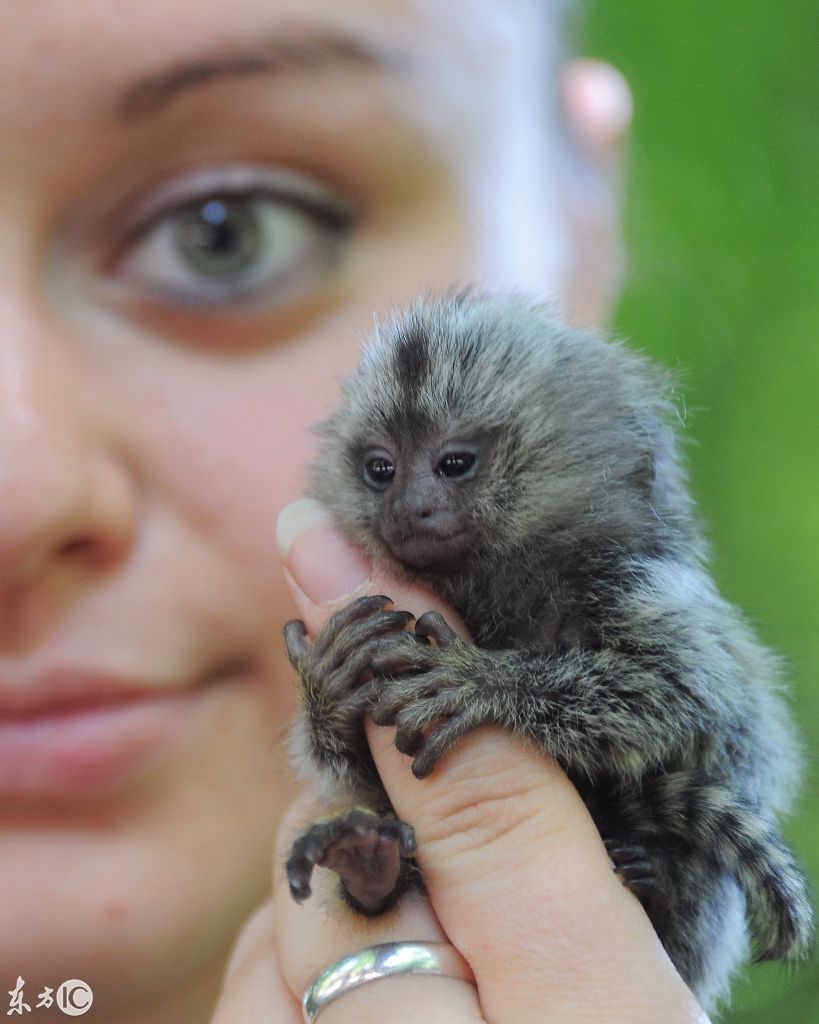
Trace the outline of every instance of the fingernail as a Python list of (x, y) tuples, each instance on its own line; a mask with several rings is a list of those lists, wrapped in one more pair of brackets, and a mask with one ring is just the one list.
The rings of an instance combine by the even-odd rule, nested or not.
[(277, 541), (290, 576), (309, 599), (318, 604), (334, 602), (359, 589), (369, 580), (372, 567), (368, 560), (342, 537), (335, 528), (325, 508), (318, 502), (311, 499), (302, 499), (291, 504), (282, 511), (277, 522)]

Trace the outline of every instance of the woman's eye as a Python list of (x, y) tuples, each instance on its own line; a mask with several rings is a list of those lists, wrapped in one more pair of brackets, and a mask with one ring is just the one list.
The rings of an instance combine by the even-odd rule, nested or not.
[(282, 300), (297, 292), (332, 262), (352, 218), (344, 204), (307, 187), (301, 194), (294, 186), (286, 193), (265, 191), (260, 187), (210, 192), (189, 200), (176, 200), (151, 213), (144, 226), (136, 226), (115, 265), (113, 275), (130, 290), (136, 288), (143, 297), (156, 301), (224, 305), (261, 296), (272, 301)]

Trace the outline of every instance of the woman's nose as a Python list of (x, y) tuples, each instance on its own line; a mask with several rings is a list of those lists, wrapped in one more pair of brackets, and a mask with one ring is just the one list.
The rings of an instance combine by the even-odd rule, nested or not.
[(131, 479), (104, 422), (94, 409), (92, 382), (81, 382), (72, 369), (66, 346), (55, 345), (38, 330), (34, 319), (5, 301), (0, 304), (0, 597), (47, 579), (55, 571), (83, 572), (106, 569), (126, 552), (134, 533), (135, 498)]

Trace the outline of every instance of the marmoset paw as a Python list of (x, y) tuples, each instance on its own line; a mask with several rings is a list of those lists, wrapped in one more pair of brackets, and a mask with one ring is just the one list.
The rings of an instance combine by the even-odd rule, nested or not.
[(444, 668), (440, 667), (426, 674), (410, 677), (399, 677), (388, 682), (370, 712), (375, 724), (396, 726), (395, 746), (403, 753), (415, 756), (412, 766), (413, 773), (420, 779), (429, 775), (437, 762), (457, 739), (490, 720), (485, 703), (475, 699), (475, 688), (466, 681), (460, 683)]
[[(427, 612), (416, 621), (414, 632), (395, 632), (376, 648), (372, 648), (370, 667), (376, 676), (398, 676), (405, 677), (420, 673), (426, 673), (433, 669), (450, 663), (456, 649), (476, 649), (460, 639), (438, 612)], [(434, 644), (429, 642), (430, 638), (434, 640)]]
[(303, 624), (299, 619), (288, 622), (284, 628), (284, 636), (289, 659), (300, 675), (308, 674), (334, 684), (329, 688), (356, 682), (361, 673), (369, 667), (369, 657), (374, 649), (371, 641), (396, 630), (402, 631), (414, 616), (408, 612), (384, 609), (391, 600), (384, 596), (368, 596), (359, 599), (332, 615), (325, 624), (312, 644), (307, 641)]
[[(357, 600), (330, 617), (312, 644), (307, 640), (303, 623), (299, 619), (288, 622), (283, 631), (289, 659), (298, 672), (308, 707), (316, 703), (320, 704), (323, 710), (337, 705), (360, 686), (364, 673), (370, 671), (370, 663), (380, 650), (383, 639), (391, 633), (404, 633), (404, 628), (413, 618), (410, 612), (384, 609), (390, 598), (382, 596), (368, 596)], [(361, 701), (353, 701), (357, 708)]]
[(416, 622), (415, 633), (421, 640), (409, 641), (410, 634), (390, 637), (371, 664), (376, 676), (383, 674), (393, 677), (381, 680), (381, 690), (369, 712), (377, 725), (393, 725), (397, 727), (395, 743), (398, 751), (415, 756), (411, 769), (418, 779), (428, 776), (440, 758), (454, 742), (466, 733), (492, 720), (492, 704), (481, 697), (478, 680), (491, 676), (491, 665), (484, 662), (492, 657), (471, 644), (464, 642), (437, 612), (428, 612)]
[(405, 872), (403, 861), (413, 857), (416, 847), (414, 832), (410, 825), (392, 816), (381, 816), (367, 808), (352, 808), (334, 817), (315, 823), (294, 843), (287, 864), (287, 875), (291, 893), (296, 902), (302, 902), (311, 895), (310, 882), (315, 865), (330, 869), (340, 876), (344, 898), (354, 909), (369, 915), (376, 915), (388, 910), (403, 890)]
[(444, 649), (456, 646), (466, 646), (465, 643), (449, 625), (440, 613), (430, 610), (418, 619), (415, 626), (415, 635), (433, 639), (438, 647)]
[[(458, 711), (425, 733), (415, 727), (419, 709), (407, 709), (406, 715), (399, 715), (397, 722), (396, 746), (400, 751), (415, 755), (410, 768), (417, 779), (423, 779), (429, 776), (442, 756), (463, 736), (487, 722), (486, 718), (469, 711)], [(443, 701), (434, 701), (422, 711), (435, 719), (442, 718)]]
[(390, 598), (382, 596), (368, 596), (354, 602), (331, 616), (312, 644), (307, 639), (303, 622), (293, 620), (283, 628), (288, 655), (298, 674), (302, 699), (311, 736), (311, 750), (323, 765), (338, 765), (360, 759), (367, 749), (362, 726), (363, 716), (375, 700), (377, 685), (372, 681), (371, 663), (393, 633), (409, 636), (403, 628), (414, 618), (409, 612), (385, 610)]
[(638, 844), (628, 844), (620, 840), (603, 840), (607, 851), (616, 872), (625, 886), (645, 905), (656, 895), (658, 880), (646, 849)]

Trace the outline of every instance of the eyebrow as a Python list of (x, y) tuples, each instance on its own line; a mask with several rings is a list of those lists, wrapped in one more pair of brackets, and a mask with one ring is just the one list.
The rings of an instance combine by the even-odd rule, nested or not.
[(219, 79), (273, 74), (301, 70), (317, 72), (346, 64), (400, 75), (413, 66), (415, 61), (407, 51), (379, 45), (371, 41), (329, 30), (322, 30), (269, 38), (255, 48), (220, 54), (206, 55), (177, 63), (139, 79), (125, 89), (115, 104), (115, 114), (120, 121), (132, 122), (154, 111), (182, 93)]

